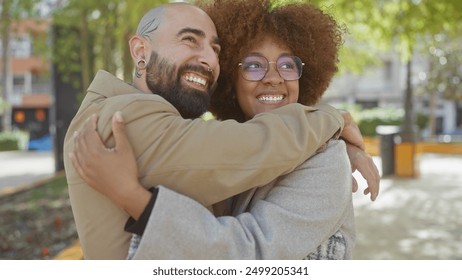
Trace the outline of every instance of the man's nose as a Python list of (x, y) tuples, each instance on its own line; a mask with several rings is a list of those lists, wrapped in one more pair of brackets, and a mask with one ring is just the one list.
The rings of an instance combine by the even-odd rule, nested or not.
[(215, 70), (219, 64), (218, 56), (214, 49), (210, 46), (205, 46), (201, 51), (199, 57), (199, 62), (207, 68), (210, 68), (211, 70)]

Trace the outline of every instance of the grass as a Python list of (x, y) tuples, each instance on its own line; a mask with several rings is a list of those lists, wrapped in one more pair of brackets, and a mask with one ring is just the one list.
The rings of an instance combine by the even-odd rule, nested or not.
[(28, 203), (32, 203), (44, 198), (53, 198), (60, 197), (67, 193), (67, 181), (65, 175), (61, 175), (54, 178), (49, 182), (43, 185), (33, 189), (27, 195)]

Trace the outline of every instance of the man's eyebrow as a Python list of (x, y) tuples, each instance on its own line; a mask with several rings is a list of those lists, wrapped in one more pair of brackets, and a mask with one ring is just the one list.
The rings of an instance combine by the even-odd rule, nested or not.
[(214, 44), (221, 45), (221, 43), (220, 39), (216, 36), (215, 36), (212, 41)]
[[(178, 37), (184, 34), (190, 33), (194, 34), (203, 38), (207, 37), (206, 36), (205, 32), (199, 29), (191, 28), (187, 27), (180, 30), (177, 35)], [(212, 41), (215, 44), (220, 45), (220, 39), (216, 36), (215, 35)]]
[(205, 32), (199, 29), (191, 28), (183, 28), (178, 32), (177, 36), (180, 36), (186, 33), (192, 33), (196, 35), (202, 37), (206, 37)]

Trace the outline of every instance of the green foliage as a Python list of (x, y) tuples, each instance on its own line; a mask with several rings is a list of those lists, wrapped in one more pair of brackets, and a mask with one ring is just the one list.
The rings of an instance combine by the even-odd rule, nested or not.
[[(460, 35), (460, 27), (462, 23), (462, 0), (445, 0), (435, 1), (431, 0), (395, 1), (373, 0), (307, 0), (303, 2), (313, 3), (334, 17), (340, 25), (345, 25), (348, 31), (345, 35), (345, 48), (340, 57), (340, 67), (356, 73), (370, 62), (374, 62), (374, 57), (384, 52), (393, 51), (400, 55), (402, 61), (407, 62), (413, 53), (416, 43), (427, 42), (426, 37), (442, 33)], [(298, 2), (300, 1), (280, 0), (277, 3)]]
[(426, 128), (429, 122), (429, 116), (425, 114), (419, 113), (417, 113), (416, 116), (416, 124), (419, 129), (422, 130)]
[(53, 14), (54, 24), (67, 31), (54, 38), (54, 45), (53, 60), (56, 64), (60, 73), (76, 88), (86, 88), (97, 71), (103, 69), (116, 74), (121, 74), (127, 82), (131, 79), (131, 74), (133, 67), (128, 48), (128, 39), (134, 35), (139, 21), (145, 13), (159, 4), (169, 2), (168, 0), (139, 0), (135, 1), (121, 0), (104, 0), (100, 1), (80, 0), (69, 0), (66, 4), (56, 9)]
[[(404, 109), (388, 108), (379, 108), (367, 109), (363, 110), (361, 106), (357, 105), (339, 104), (336, 108), (348, 111), (350, 113), (357, 124), (363, 136), (376, 136), (377, 134), (376, 130), (377, 126), (384, 125), (388, 125), (397, 126), (401, 127), (403, 123), (404, 113)], [(429, 119), (427, 115), (421, 113), (417, 113), (416, 116), (416, 123), (415, 123), (420, 130), (424, 129), (427, 125)]]
[(373, 108), (375, 109), (361, 110), (359, 113), (359, 118), (357, 122), (362, 134), (365, 136), (374, 136), (377, 134), (376, 131), (377, 126), (382, 125), (390, 125), (401, 126), (404, 115), (404, 110), (400, 109), (390, 108)]
[(446, 34), (439, 34), (433, 37), (434, 45), (426, 49), (429, 60), (430, 66), (427, 72), (419, 74), (421, 83), (417, 89), (417, 93), (422, 94), (436, 94), (450, 100), (462, 100), (462, 70), (460, 66), (462, 63), (462, 52), (461, 39), (452, 38)]
[[(435, 41), (422, 39), (439, 34), (459, 35), (462, 22), (462, 0), (415, 0), (411, 1), (357, 0), (273, 0), (275, 6), (290, 2), (309, 2), (319, 6), (323, 10), (332, 15), (345, 30), (345, 44), (341, 50), (339, 67), (341, 71), (360, 73), (369, 65), (376, 64), (381, 54), (391, 50), (397, 52), (405, 62), (414, 50), (417, 41), (427, 42), (430, 48)], [(98, 69), (103, 69), (119, 74), (129, 83), (133, 67), (127, 46), (128, 39), (132, 36), (142, 15), (159, 4), (169, 2), (165, 0), (139, 0), (135, 1), (121, 0), (67, 0), (65, 5), (57, 6), (53, 14), (53, 21), (55, 25), (64, 27), (68, 31), (56, 37), (53, 49), (53, 60), (62, 74), (78, 88), (84, 88)], [(38, 0), (8, 0), (1, 3), (14, 3), (18, 8), (13, 9), (18, 16), (20, 10), (30, 10)]]
[[(446, 34), (460, 37), (460, 26), (462, 26), (462, 0), (441, 0), (437, 1), (429, 0), (397, 0), (393, 1), (379, 0), (310, 0), (321, 7), (328, 7), (332, 11), (338, 22), (344, 23), (348, 28), (349, 33), (345, 35), (346, 47), (354, 49), (358, 47), (369, 51), (372, 56), (390, 51), (398, 54), (405, 65), (409, 62), (418, 45), (424, 45), (429, 48), (434, 43), (427, 38), (440, 34)], [(405, 113), (403, 128), (406, 135), (412, 135), (411, 129), (413, 125), (411, 115), (413, 111), (413, 90), (411, 84), (405, 91), (404, 105)], [(370, 56), (350, 56), (340, 56), (340, 69), (345, 68), (349, 71), (357, 73), (358, 69), (367, 65), (365, 61), (370, 60)], [(412, 71), (408, 71), (407, 81), (412, 81)], [(347, 54), (350, 50), (342, 53)]]
[(0, 3), (0, 12), (4, 10), (9, 14), (8, 20), (14, 20), (20, 18), (25, 18), (35, 16), (37, 15), (38, 10), (37, 10), (40, 0), (2, 0)]
[(29, 139), (29, 136), (27, 132), (19, 131), (14, 131), (10, 132), (0, 132), (0, 151), (26, 150), (25, 149), (27, 148), (27, 143)]

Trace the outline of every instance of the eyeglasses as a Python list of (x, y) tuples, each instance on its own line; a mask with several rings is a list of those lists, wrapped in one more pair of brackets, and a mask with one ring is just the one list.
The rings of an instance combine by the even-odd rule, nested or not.
[(302, 68), (304, 64), (299, 57), (295, 56), (290, 56), (284, 55), (279, 57), (276, 62), (271, 62), (270, 63), (266, 57), (258, 55), (252, 55), (244, 58), (241, 63), (238, 64), (242, 69), (241, 73), (244, 79), (251, 81), (259, 81), (263, 79), (266, 75), (269, 70), (269, 65), (272, 63), (276, 63), (276, 68), (279, 74), (285, 81), (289, 81), (298, 80), (302, 75)]

